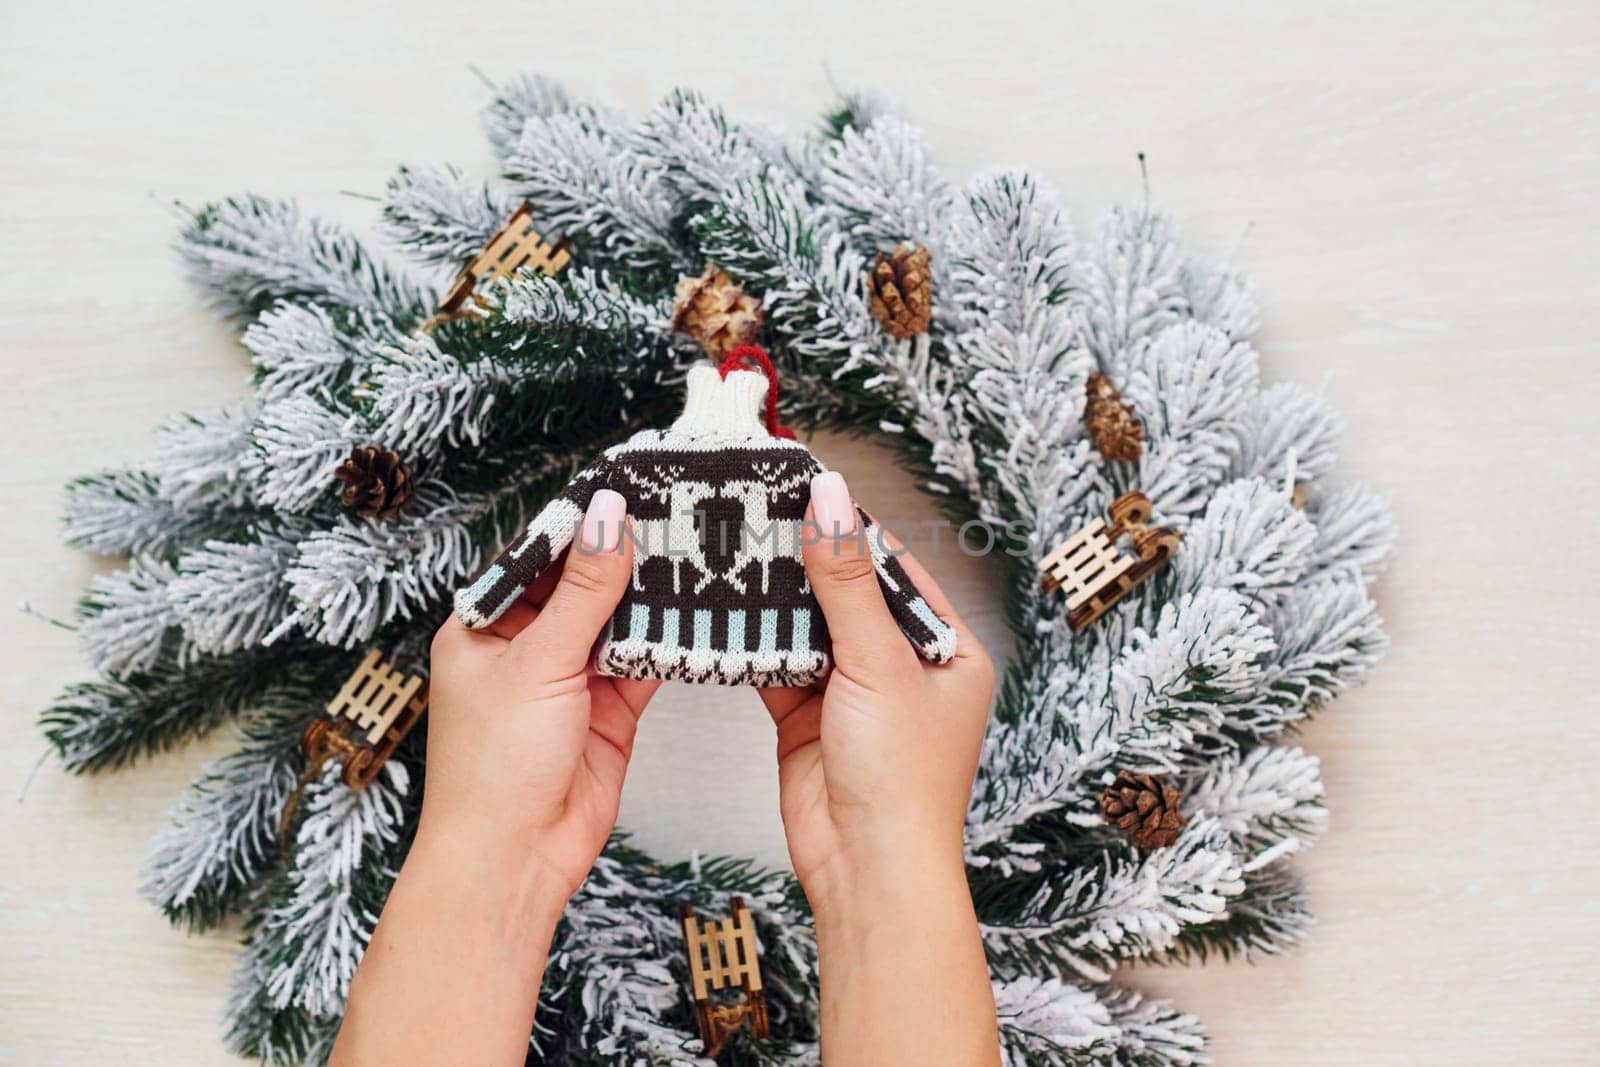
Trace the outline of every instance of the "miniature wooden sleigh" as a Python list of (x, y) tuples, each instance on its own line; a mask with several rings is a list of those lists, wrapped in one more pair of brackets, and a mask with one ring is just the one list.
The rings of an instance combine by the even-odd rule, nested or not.
[(342, 781), (352, 789), (368, 786), (427, 708), (427, 689), (423, 679), (391, 670), (382, 663), (380, 652), (373, 648), (327, 707), (327, 717), (313, 720), (302, 734), (301, 743), (310, 767), (315, 768), (334, 755), (344, 755)]
[[(1061, 588), (1067, 599), (1069, 627), (1075, 632), (1083, 630), (1176, 554), (1182, 537), (1174, 528), (1145, 526), (1152, 513), (1151, 501), (1143, 494), (1132, 490), (1117, 498), (1106, 510), (1112, 525), (1097, 517), (1038, 563), (1044, 574), (1040, 584), (1047, 593)], [(1138, 558), (1131, 557), (1117, 550), (1117, 540), (1126, 534)]]
[[(751, 914), (740, 896), (730, 898), (730, 919), (699, 922), (690, 904), (683, 905), (683, 920), (690, 965), (690, 982), (705, 1057), (715, 1057), (733, 1034), (748, 1022), (755, 1037), (768, 1037), (769, 1025), (759, 966), (757, 941)], [(727, 990), (742, 990), (742, 999), (726, 1003)]]

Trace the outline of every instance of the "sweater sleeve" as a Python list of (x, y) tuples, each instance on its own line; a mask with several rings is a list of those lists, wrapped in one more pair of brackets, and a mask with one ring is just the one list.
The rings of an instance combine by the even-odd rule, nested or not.
[(467, 628), (478, 629), (492, 624), (571, 543), (594, 492), (609, 486), (613, 464), (605, 456), (584, 469), (538, 513), (521, 534), (507, 546), (470, 586), (458, 590), (455, 596), (455, 611)]
[(874, 564), (879, 584), (894, 620), (922, 658), (934, 663), (946, 663), (955, 656), (956, 636), (954, 629), (935, 614), (931, 606), (919, 592), (895, 555), (891, 554), (882, 532), (869, 515), (858, 507), (858, 515)]

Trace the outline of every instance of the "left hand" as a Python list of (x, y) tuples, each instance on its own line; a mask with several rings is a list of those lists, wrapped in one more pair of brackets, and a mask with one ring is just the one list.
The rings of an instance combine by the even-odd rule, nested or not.
[(433, 640), (427, 777), (419, 839), (445, 835), (491, 844), (491, 851), (522, 862), (533, 862), (568, 897), (584, 880), (614, 827), (638, 718), (661, 683), (599, 676), (592, 663), (592, 649), (628, 585), (632, 570), (632, 538), (623, 536), (626, 502), (612, 490), (599, 490), (591, 501), (576, 542), (559, 571), (552, 567), (496, 622), (484, 630), (468, 630), (453, 614)]
[(452, 616), (433, 639), (426, 787), (418, 832), (352, 982), (347, 1008), (330, 1061), (334, 1067), (379, 1063), (523, 1063), (551, 939), (566, 901), (586, 877), (614, 826), (638, 717), (659, 684), (601, 678), (591, 665), (591, 650), (631, 579), (631, 539), (622, 536), (626, 502), (604, 489), (591, 500), (578, 541), (559, 573), (552, 567), (493, 626), (473, 632)]

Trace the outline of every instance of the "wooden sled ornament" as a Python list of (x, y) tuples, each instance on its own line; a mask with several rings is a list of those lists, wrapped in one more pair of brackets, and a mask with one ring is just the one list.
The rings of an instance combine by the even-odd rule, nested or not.
[(479, 283), (490, 278), (506, 277), (523, 268), (538, 270), (547, 276), (553, 276), (561, 271), (571, 258), (567, 240), (563, 237), (553, 245), (547, 244), (531, 223), (532, 213), (531, 205), (524, 201), (507, 222), (489, 241), (483, 250), (463, 268), (444, 295), (437, 311), (424, 325), (425, 329), (456, 316), (473, 295)]
[[(1064, 589), (1067, 599), (1069, 627), (1075, 632), (1083, 630), (1175, 555), (1182, 535), (1168, 527), (1149, 528), (1144, 525), (1152, 513), (1150, 501), (1141, 493), (1132, 490), (1117, 498), (1106, 511), (1110, 526), (1098, 517), (1037, 564), (1044, 573), (1041, 584), (1046, 593)], [(1128, 556), (1117, 549), (1117, 541), (1127, 534), (1138, 558)]]
[(342, 781), (351, 788), (363, 788), (370, 784), (427, 707), (427, 690), (423, 679), (390, 669), (382, 663), (380, 651), (372, 649), (326, 708), (328, 718), (318, 718), (307, 726), (301, 737), (302, 748), (312, 769), (335, 755), (344, 755)]
[[(767, 1008), (762, 989), (756, 936), (751, 914), (740, 896), (730, 898), (731, 918), (700, 923), (689, 904), (683, 906), (683, 921), (690, 966), (690, 983), (705, 1057), (715, 1057), (733, 1034), (748, 1022), (755, 1037), (764, 1039), (769, 1033)], [(744, 998), (732, 1003), (712, 1001), (718, 991), (738, 987)]]

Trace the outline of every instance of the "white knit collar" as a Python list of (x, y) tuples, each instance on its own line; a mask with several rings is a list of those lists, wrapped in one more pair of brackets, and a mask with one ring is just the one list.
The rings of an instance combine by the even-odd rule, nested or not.
[(690, 369), (687, 378), (687, 396), (683, 414), (672, 425), (666, 436), (691, 438), (708, 443), (744, 443), (753, 440), (769, 441), (773, 439), (762, 421), (762, 409), (769, 384), (764, 374), (734, 369), (724, 378), (716, 368), (703, 363)]

